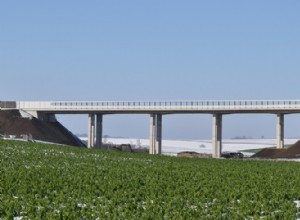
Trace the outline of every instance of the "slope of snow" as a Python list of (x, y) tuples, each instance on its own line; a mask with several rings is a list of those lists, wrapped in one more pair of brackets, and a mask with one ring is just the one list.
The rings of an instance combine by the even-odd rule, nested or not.
[(22, 110), (19, 110), (20, 114), (22, 118), (27, 118), (31, 120), (33, 116), (26, 112)]

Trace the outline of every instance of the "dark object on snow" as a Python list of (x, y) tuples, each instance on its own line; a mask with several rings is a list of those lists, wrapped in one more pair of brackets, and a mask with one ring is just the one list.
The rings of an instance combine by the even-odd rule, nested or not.
[(185, 152), (181, 152), (177, 153), (177, 157), (195, 158), (211, 158), (211, 156), (212, 155), (203, 153), (199, 153), (192, 151), (183, 151)]
[(118, 146), (115, 146), (111, 149), (124, 152), (134, 152), (130, 144), (122, 144)]
[(229, 159), (230, 158), (238, 159), (242, 159), (244, 156), (242, 153), (238, 152), (231, 152), (227, 153), (222, 153), (221, 157)]

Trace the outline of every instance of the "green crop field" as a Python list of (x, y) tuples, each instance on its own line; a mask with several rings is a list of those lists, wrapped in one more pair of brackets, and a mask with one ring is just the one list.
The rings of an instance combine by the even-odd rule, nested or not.
[(276, 219), (295, 219), (300, 217), (300, 169), (300, 163), (292, 162), (251, 161), (200, 159), (193, 159), (145, 155), (96, 150), (32, 143), (0, 140), (0, 219), (148, 219)]

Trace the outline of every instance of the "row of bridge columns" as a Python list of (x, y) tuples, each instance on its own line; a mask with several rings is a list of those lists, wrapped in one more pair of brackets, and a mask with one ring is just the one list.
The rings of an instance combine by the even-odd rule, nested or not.
[[(162, 150), (162, 114), (154, 114), (154, 113), (150, 115), (150, 126), (149, 149), (149, 154), (161, 154)], [(94, 114), (90, 113), (88, 120), (88, 148), (101, 148), (102, 142), (102, 131), (103, 127), (102, 123), (103, 119), (103, 114)], [(220, 158), (222, 151), (222, 114), (220, 113), (213, 114), (212, 127), (212, 154), (213, 158)], [(277, 114), (277, 148), (281, 150), (284, 146), (284, 115), (284, 113)]]

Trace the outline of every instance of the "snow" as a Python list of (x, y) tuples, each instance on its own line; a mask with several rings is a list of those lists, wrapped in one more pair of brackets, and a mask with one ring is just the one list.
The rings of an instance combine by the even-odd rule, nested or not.
[(300, 201), (299, 200), (295, 200), (294, 202), (296, 206), (296, 208), (300, 208)]
[[(23, 141), (25, 142), (29, 141), (23, 138), (16, 138), (16, 135), (9, 135), (9, 138), (4, 137), (4, 138), (1, 139), (6, 140), (19, 141)], [(30, 139), (31, 142), (38, 143), (48, 144), (59, 145), (64, 146), (64, 144), (62, 144), (51, 142), (45, 141), (34, 139)]]
[(77, 206), (81, 208), (86, 208), (88, 206), (86, 204), (82, 203), (78, 203)]
[(27, 118), (31, 120), (33, 116), (26, 112), (22, 110), (19, 110), (20, 113), (22, 118)]
[[(185, 151), (192, 151), (200, 153), (212, 154), (212, 144), (211, 140), (162, 140), (162, 154), (167, 155), (175, 155), (180, 152)], [(243, 153), (245, 157), (246, 156), (250, 156), (254, 153), (242, 152), (250, 149), (260, 149), (265, 148), (272, 147), (276, 146), (276, 139), (223, 139), (222, 142), (222, 152), (235, 152), (239, 151)], [(118, 145), (125, 144), (136, 145), (137, 143), (142, 147), (149, 148), (149, 139), (127, 138), (103, 138), (103, 143), (110, 143)], [(285, 144), (293, 144), (299, 140), (297, 139), (285, 139)], [(81, 138), (82, 140), (86, 140), (86, 138)]]
[[(212, 144), (211, 140), (162, 140), (162, 154), (167, 155), (173, 156), (177, 155), (177, 153), (185, 151), (190, 151), (199, 153), (212, 154)], [(249, 157), (254, 154), (249, 152), (243, 152), (247, 150), (268, 148), (269, 147), (275, 147), (277, 140), (275, 139), (223, 139), (222, 142), (222, 152), (242, 152), (245, 157)], [(103, 138), (101, 142), (106, 143), (119, 145), (124, 144), (131, 144), (129, 145), (145, 148), (149, 148), (149, 139), (129, 138)], [(285, 139), (284, 142), (287, 146), (295, 143), (300, 139)], [(55, 144), (50, 142), (36, 140), (32, 140), (35, 142), (51, 144)], [(79, 137), (82, 141), (87, 141), (87, 137)], [(25, 140), (17, 138), (10, 138), (10, 140)], [(300, 159), (292, 159), (294, 161), (300, 161)]]

